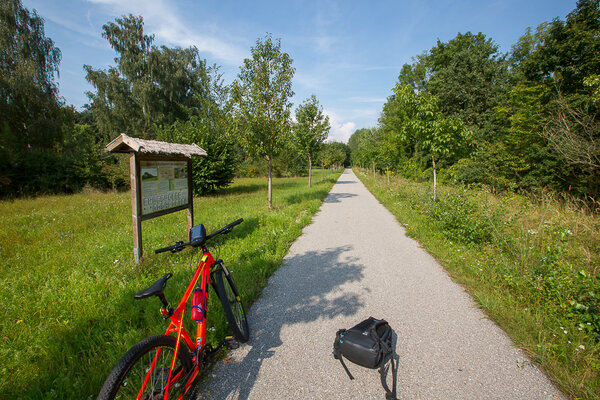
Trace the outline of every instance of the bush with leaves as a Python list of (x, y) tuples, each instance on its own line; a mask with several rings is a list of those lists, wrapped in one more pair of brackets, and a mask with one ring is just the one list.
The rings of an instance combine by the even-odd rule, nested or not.
[(193, 117), (189, 120), (177, 122), (171, 125), (157, 129), (160, 140), (176, 143), (196, 144), (207, 151), (207, 157), (194, 157), (192, 166), (194, 190), (195, 194), (201, 195), (229, 185), (233, 180), (237, 161), (231, 138), (219, 129), (212, 129), (211, 125), (197, 117)]

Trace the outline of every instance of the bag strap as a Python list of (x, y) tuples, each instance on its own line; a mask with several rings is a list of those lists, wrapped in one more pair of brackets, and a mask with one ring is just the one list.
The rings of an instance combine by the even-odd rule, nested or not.
[(347, 332), (346, 331), (345, 329), (340, 329), (336, 334), (336, 339), (334, 343), (333, 355), (335, 359), (341, 360), (340, 361), (343, 367), (350, 379), (350, 380), (354, 380), (354, 378), (345, 364), (343, 360), (343, 357), (339, 348), (339, 344), (342, 340), (343, 333)]
[(354, 378), (347, 367), (343, 360), (343, 356), (339, 355), (341, 356), (337, 359), (339, 359), (350, 380), (354, 380)]
[(379, 370), (381, 381), (383, 387), (386, 392), (386, 400), (398, 400), (396, 396), (396, 370), (395, 361), (393, 355), (393, 351), (392, 353), (390, 362), (392, 371), (392, 390), (390, 390), (385, 379), (384, 373), (385, 367), (386, 362), (381, 366)]
[[(396, 365), (394, 357), (394, 350), (389, 341), (391, 338), (392, 330), (388, 323), (384, 319), (382, 324), (377, 324), (377, 326), (385, 324), (388, 326), (383, 336), (383, 337), (378, 338), (382, 353), (383, 357), (381, 366), (379, 370), (381, 381), (383, 387), (386, 392), (386, 400), (397, 400), (396, 393)], [(390, 390), (385, 379), (384, 373), (386, 364), (387, 364), (386, 359), (389, 355), (390, 359), (390, 363), (392, 371), (392, 390)]]

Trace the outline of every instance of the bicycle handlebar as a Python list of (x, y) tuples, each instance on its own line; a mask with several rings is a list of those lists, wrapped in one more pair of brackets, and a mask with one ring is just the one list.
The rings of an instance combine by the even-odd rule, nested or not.
[(207, 234), (206, 240), (211, 239), (211, 238), (220, 234), (226, 234), (230, 232), (233, 227), (242, 223), (243, 222), (243, 218), (241, 218), (237, 220), (214, 232), (208, 235)]
[(202, 242), (189, 242), (185, 243), (182, 241), (178, 241), (176, 244), (155, 250), (155, 254), (157, 254), (169, 251), (173, 253), (178, 252), (182, 250), (188, 246), (192, 246), (197, 247), (204, 244), (208, 240), (220, 234), (226, 234), (230, 232), (232, 228), (242, 223), (243, 221), (243, 217), (237, 220), (214, 232), (206, 236)]

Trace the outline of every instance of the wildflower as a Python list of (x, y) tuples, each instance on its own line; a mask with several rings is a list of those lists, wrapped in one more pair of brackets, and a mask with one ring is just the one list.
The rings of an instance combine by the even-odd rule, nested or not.
[(585, 350), (585, 346), (583, 345), (579, 345), (579, 348), (583, 350)]
[(565, 335), (566, 334), (569, 332), (566, 330), (563, 331)]

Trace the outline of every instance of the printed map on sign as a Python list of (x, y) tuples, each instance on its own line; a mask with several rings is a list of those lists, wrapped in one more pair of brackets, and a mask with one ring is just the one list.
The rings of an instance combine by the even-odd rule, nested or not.
[(188, 177), (187, 162), (167, 161), (140, 161), (141, 173), (142, 214), (145, 215), (160, 211), (171, 209), (188, 203)]

